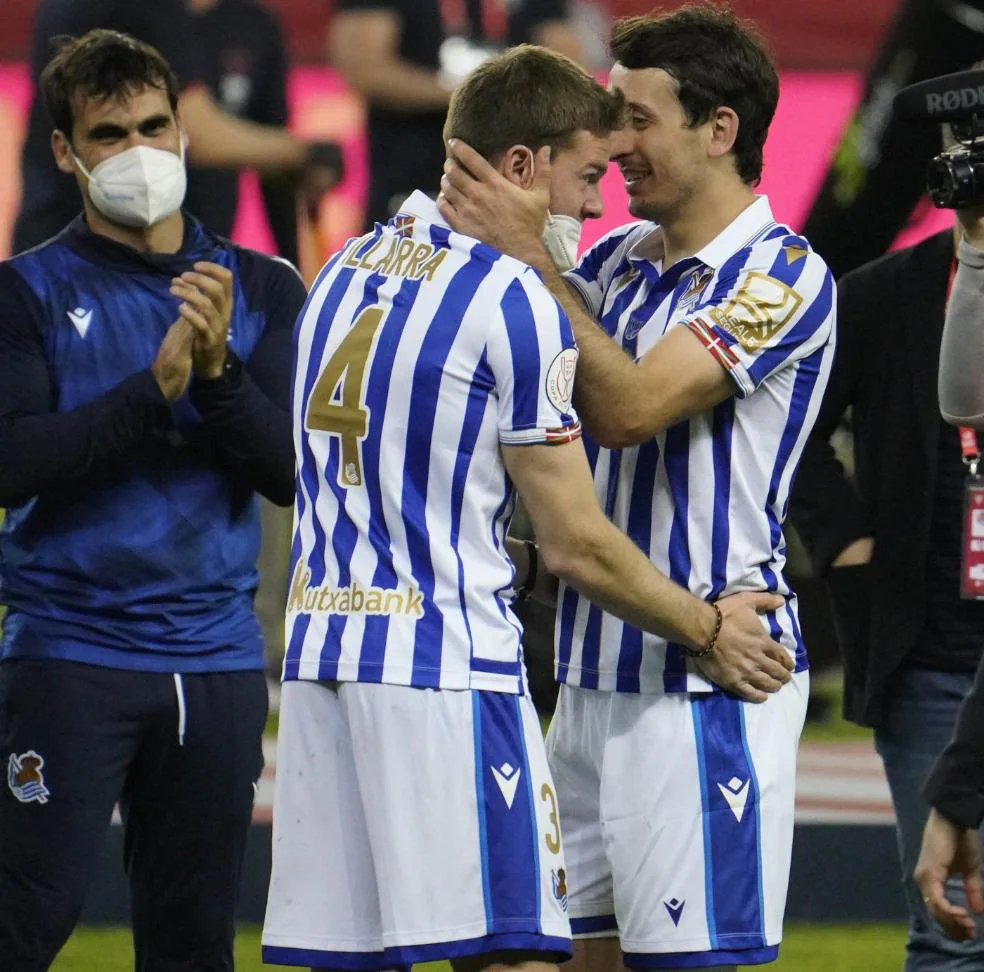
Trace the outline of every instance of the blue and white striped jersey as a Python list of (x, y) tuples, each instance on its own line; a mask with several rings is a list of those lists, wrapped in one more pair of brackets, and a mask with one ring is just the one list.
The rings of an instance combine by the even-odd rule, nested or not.
[(416, 192), (393, 221), (350, 243), (326, 265), (311, 292), (296, 329), (293, 416), (298, 482), (286, 633), (285, 678), (380, 682), (446, 689), (484, 689), (515, 693), (524, 692), (519, 624), (510, 607), (514, 571), (503, 544), (516, 499), (498, 447), (570, 441), (581, 434), (571, 402), (577, 351), (569, 321), (531, 268), (447, 227), (430, 198)]
[[(795, 656), (798, 670), (807, 667), (795, 599), (783, 575), (786, 547), (782, 529), (792, 477), (818, 410), (832, 364), (835, 338), (835, 287), (829, 269), (803, 238), (775, 222), (766, 197), (759, 197), (699, 253), (662, 272), (663, 236), (653, 223), (635, 223), (613, 231), (589, 250), (568, 277), (602, 326), (632, 357), (641, 358), (671, 326), (688, 326), (735, 380), (736, 396), (636, 447), (617, 450), (601, 448), (584, 434), (597, 495), (607, 514), (666, 574), (701, 598), (712, 599), (740, 591), (765, 590), (786, 595), (786, 606), (767, 618), (774, 636)], [(627, 625), (562, 584), (555, 632), (558, 679), (583, 687), (631, 692), (707, 691), (713, 688), (689, 666), (680, 647)]]

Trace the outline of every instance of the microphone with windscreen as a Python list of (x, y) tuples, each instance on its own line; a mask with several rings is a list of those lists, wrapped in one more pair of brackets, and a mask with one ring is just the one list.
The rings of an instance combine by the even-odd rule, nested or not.
[(975, 69), (941, 76), (914, 84), (900, 90), (894, 98), (893, 108), (896, 115), (902, 121), (948, 124), (955, 144), (931, 160), (927, 169), (927, 189), (935, 205), (940, 208), (960, 209), (984, 203), (984, 70)]

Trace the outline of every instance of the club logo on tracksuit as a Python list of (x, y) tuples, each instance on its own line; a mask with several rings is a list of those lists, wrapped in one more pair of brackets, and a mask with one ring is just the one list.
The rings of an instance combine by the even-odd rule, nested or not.
[(50, 792), (46, 785), (42, 771), (45, 761), (35, 750), (30, 750), (20, 755), (11, 752), (8, 762), (8, 785), (14, 796), (22, 803), (37, 802), (43, 804), (47, 802)]

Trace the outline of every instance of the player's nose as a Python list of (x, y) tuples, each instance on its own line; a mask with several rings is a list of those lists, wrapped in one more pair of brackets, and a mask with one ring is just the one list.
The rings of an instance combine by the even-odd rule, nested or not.
[(634, 132), (630, 126), (626, 126), (612, 133), (610, 156), (611, 161), (618, 162), (619, 159), (631, 154), (634, 147)]

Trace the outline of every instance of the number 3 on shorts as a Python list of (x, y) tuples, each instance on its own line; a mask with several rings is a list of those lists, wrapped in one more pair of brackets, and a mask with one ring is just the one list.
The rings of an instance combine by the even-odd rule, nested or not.
[[(345, 488), (362, 485), (361, 440), (367, 435), (369, 412), (363, 400), (364, 380), (367, 361), (384, 314), (381, 307), (368, 307), (360, 314), (325, 366), (311, 394), (305, 420), (305, 428), (339, 435), (341, 442), (341, 453), (338, 471), (338, 484)], [(333, 399), (340, 382), (341, 386), (340, 402)]]
[(551, 811), (548, 819), (552, 827), (552, 832), (548, 832), (544, 835), (547, 848), (552, 854), (559, 854), (561, 849), (559, 821), (558, 817), (556, 796), (550, 784), (544, 783), (541, 788), (540, 795), (542, 801), (550, 803)]

